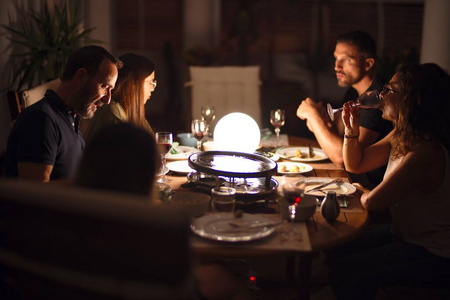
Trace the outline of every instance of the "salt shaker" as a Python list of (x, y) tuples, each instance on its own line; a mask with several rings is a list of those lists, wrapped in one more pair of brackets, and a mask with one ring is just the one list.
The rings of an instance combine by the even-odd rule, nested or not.
[(336, 191), (328, 191), (322, 203), (321, 208), (321, 212), (322, 216), (326, 219), (327, 222), (331, 223), (335, 221), (338, 216), (340, 212), (340, 207), (337, 201)]

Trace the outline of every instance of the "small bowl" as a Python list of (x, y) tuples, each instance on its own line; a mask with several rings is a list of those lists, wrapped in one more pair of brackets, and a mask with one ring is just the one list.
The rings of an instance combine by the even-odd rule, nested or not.
[[(308, 195), (304, 195), (300, 202), (297, 206), (295, 221), (304, 221), (308, 219), (313, 216), (316, 211), (317, 206), (319, 202), (317, 198), (313, 196)], [(283, 219), (289, 219), (289, 215), (288, 208), (289, 204), (284, 197), (278, 198), (278, 203), (280, 212)]]
[(210, 196), (206, 194), (197, 192), (178, 192), (173, 194), (167, 204), (172, 205), (181, 206), (188, 215), (193, 218), (198, 217), (204, 214), (209, 209), (210, 205)]
[(197, 147), (197, 140), (193, 135), (192, 133), (179, 133), (181, 134), (177, 134), (177, 136), (181, 144), (181, 145), (193, 147)]

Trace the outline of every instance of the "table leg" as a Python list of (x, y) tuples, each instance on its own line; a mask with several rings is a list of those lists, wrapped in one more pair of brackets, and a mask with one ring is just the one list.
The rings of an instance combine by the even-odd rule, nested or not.
[(311, 272), (312, 256), (310, 255), (300, 255), (299, 258), (299, 298), (297, 299), (310, 299), (310, 294), (311, 276)]

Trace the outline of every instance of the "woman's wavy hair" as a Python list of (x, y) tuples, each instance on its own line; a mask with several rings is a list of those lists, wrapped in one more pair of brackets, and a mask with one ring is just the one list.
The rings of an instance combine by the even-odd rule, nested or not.
[(146, 120), (144, 102), (144, 94), (143, 92), (145, 79), (155, 71), (155, 64), (147, 58), (133, 53), (128, 53), (120, 56), (120, 60), (124, 63), (122, 67), (119, 71), (115, 89), (113, 91), (112, 100), (120, 104), (123, 108), (128, 118), (128, 121), (142, 128), (149, 129), (145, 124)]
[(450, 145), (449, 141), (450, 135), (449, 127), (450, 97), (450, 78), (448, 73), (436, 64), (432, 63), (424, 64), (403, 64), (397, 67), (397, 74), (401, 90), (400, 95), (403, 100), (399, 105), (399, 114), (394, 122), (396, 130), (393, 137), (394, 141), (394, 157), (402, 156), (413, 150), (423, 141), (432, 141), (438, 143), (442, 143), (448, 150)]

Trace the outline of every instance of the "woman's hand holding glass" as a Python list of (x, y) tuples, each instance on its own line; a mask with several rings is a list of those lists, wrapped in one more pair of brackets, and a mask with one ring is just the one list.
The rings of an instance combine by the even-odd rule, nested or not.
[(359, 134), (360, 120), (360, 107), (356, 106), (354, 101), (349, 101), (344, 104), (342, 112), (342, 120), (345, 127), (345, 135), (348, 136), (358, 136)]

